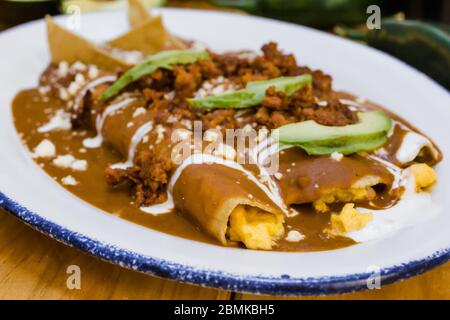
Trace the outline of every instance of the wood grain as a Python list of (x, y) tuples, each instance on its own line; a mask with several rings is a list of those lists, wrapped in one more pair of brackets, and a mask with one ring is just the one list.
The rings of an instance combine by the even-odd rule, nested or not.
[[(208, 289), (161, 279), (121, 268), (117, 266), (101, 261), (77, 250), (66, 246), (32, 229), (4, 211), (0, 209), (0, 299), (229, 299), (230, 292)], [(68, 290), (66, 283), (69, 276), (66, 272), (69, 265), (78, 265), (81, 270), (81, 289)]]
[[(348, 294), (324, 297), (291, 297), (288, 299), (317, 300), (325, 299), (336, 300), (381, 300), (386, 299), (393, 300), (404, 299), (413, 300), (424, 299), (426, 300), (431, 299), (450, 300), (450, 262), (437, 268), (418, 276), (406, 280), (382, 287), (378, 290), (373, 290)], [(268, 296), (260, 296), (244, 294), (237, 294), (235, 298), (244, 300), (251, 299), (274, 299), (274, 297)]]
[[(101, 261), (77, 250), (66, 246), (32, 229), (4, 211), (0, 209), (0, 299), (231, 299), (231, 293), (222, 291), (183, 284), (138, 273)], [(450, 299), (450, 262), (442, 266), (420, 276), (398, 283), (382, 287), (383, 289), (329, 297), (310, 297), (293, 299), (332, 299), (336, 300), (359, 299)], [(69, 265), (78, 265), (81, 270), (81, 289), (68, 290), (66, 283), (68, 276), (66, 272)], [(285, 299), (282, 297), (259, 296), (243, 294), (236, 294), (235, 299)]]

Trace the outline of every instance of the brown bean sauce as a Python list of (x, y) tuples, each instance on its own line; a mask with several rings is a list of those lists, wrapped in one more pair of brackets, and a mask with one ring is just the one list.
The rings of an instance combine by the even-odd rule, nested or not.
[[(21, 91), (16, 97), (13, 104), (14, 123), (24, 143), (29, 150), (33, 150), (43, 139), (48, 139), (54, 143), (58, 155), (70, 154), (79, 159), (85, 159), (88, 163), (88, 171), (75, 171), (59, 168), (53, 165), (50, 160), (37, 160), (40, 166), (58, 183), (79, 198), (105, 211), (137, 224), (162, 232), (192, 240), (218, 245), (220, 243), (206, 235), (194, 224), (178, 212), (154, 216), (143, 212), (134, 205), (128, 192), (110, 188), (104, 180), (104, 170), (110, 164), (123, 161), (122, 156), (112, 147), (105, 142), (100, 148), (92, 149), (84, 148), (82, 142), (85, 137), (94, 135), (95, 133), (81, 130), (55, 131), (44, 133), (40, 133), (36, 130), (42, 125), (48, 122), (49, 116), (64, 107), (59, 100), (50, 98), (43, 99), (35, 89)], [(330, 224), (330, 213), (316, 213), (309, 204), (294, 206), (299, 213), (296, 217), (286, 218), (286, 233), (291, 229), (296, 229), (306, 236), (304, 240), (296, 243), (281, 240), (275, 250), (284, 251), (316, 251), (336, 249), (355, 244), (353, 240), (343, 237), (329, 238), (323, 232)], [(378, 198), (374, 203), (361, 205), (373, 208), (378, 208), (392, 205), (398, 198), (385, 195)], [(287, 158), (282, 164), (282, 169), (286, 171), (288, 164), (301, 158), (311, 166), (308, 170), (314, 170), (314, 164), (297, 152), (288, 152)], [(396, 128), (388, 148), (393, 151), (397, 149), (404, 133)], [(73, 176), (80, 184), (73, 186), (62, 185), (61, 179), (69, 175)], [(361, 173), (369, 173), (379, 168), (361, 165)], [(355, 179), (355, 177), (343, 176), (342, 181)], [(306, 190), (305, 196), (310, 196), (315, 190)], [(321, 162), (331, 164), (326, 159)]]

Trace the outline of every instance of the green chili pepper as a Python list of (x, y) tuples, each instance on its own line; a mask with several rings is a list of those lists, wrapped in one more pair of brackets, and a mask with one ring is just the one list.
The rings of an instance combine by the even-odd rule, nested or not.
[(305, 85), (310, 85), (312, 81), (312, 76), (308, 74), (294, 77), (281, 77), (265, 81), (256, 81), (248, 83), (245, 89), (235, 91), (209, 97), (194, 99), (188, 99), (189, 102), (195, 107), (210, 109), (211, 108), (234, 108), (238, 109), (250, 107), (260, 104), (263, 100), (265, 96), (266, 90), (270, 87), (274, 86), (277, 90), (285, 93), (289, 96), (291, 95)]
[(391, 13), (394, 9), (386, 4), (395, 1), (379, 0), (208, 0), (215, 5), (234, 8), (246, 11), (253, 14), (315, 27), (324, 28), (329, 28), (338, 23), (347, 24), (352, 24), (365, 23), (368, 16), (366, 12), (368, 6), (373, 5), (377, 5), (381, 7), (381, 11), (383, 15)]
[(401, 21), (393, 19), (383, 19), (381, 23), (381, 29), (367, 30), (358, 30), (341, 27), (335, 29), (336, 33), (349, 38), (361, 41), (365, 41), (370, 46), (390, 54), (402, 60), (423, 72), (438, 82), (450, 91), (450, 78), (449, 74), (450, 64), (450, 27), (447, 25), (436, 24), (413, 20), (405, 20)]
[(130, 69), (126, 72), (110, 87), (105, 91), (101, 97), (102, 100), (106, 100), (116, 95), (121, 90), (129, 84), (137, 80), (143, 76), (150, 74), (160, 68), (171, 70), (173, 64), (187, 64), (196, 62), (197, 60), (208, 59), (210, 55), (205, 51), (200, 52), (192, 50), (175, 50), (171, 51), (164, 51), (148, 57), (141, 62)]

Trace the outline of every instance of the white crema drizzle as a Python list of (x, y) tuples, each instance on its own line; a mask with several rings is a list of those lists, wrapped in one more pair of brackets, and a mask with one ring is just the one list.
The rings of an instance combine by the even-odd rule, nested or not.
[(97, 133), (95, 137), (83, 139), (83, 145), (87, 148), (96, 148), (100, 147), (103, 141), (103, 136), (102, 132), (105, 121), (107, 117), (119, 110), (131, 104), (136, 99), (132, 98), (127, 98), (105, 108), (102, 114), (97, 116), (96, 121), (96, 129)]
[(411, 162), (415, 159), (424, 148), (428, 149), (436, 160), (438, 156), (438, 152), (429, 139), (413, 131), (408, 131), (405, 135), (400, 146), (395, 155), (396, 159), (403, 164)]
[(104, 76), (96, 79), (90, 82), (85, 86), (82, 89), (77, 95), (74, 100), (73, 109), (76, 110), (79, 108), (81, 101), (84, 97), (88, 91), (96, 87), (101, 84), (111, 82), (113, 82), (117, 80), (117, 76), (113, 75), (108, 75), (110, 76)]
[(289, 212), (281, 197), (277, 187), (269, 186), (266, 185), (257, 179), (250, 171), (246, 170), (243, 166), (236, 162), (231, 160), (227, 160), (220, 157), (208, 154), (201, 154), (194, 154), (186, 158), (177, 168), (171, 178), (168, 185), (168, 195), (167, 200), (163, 203), (139, 208), (144, 212), (156, 215), (170, 212), (175, 208), (172, 195), (173, 189), (174, 186), (184, 170), (187, 167), (194, 164), (219, 164), (240, 171), (261, 190), (267, 195), (269, 199), (281, 209), (284, 213), (288, 214)]
[(153, 121), (150, 121), (143, 124), (143, 125), (138, 128), (132, 137), (128, 152), (127, 160), (124, 162), (118, 163), (111, 165), (111, 168), (118, 169), (125, 169), (132, 166), (137, 147), (139, 144), (144, 138), (153, 128)]
[(415, 180), (410, 171), (406, 169), (402, 171), (402, 179), (405, 190), (401, 198), (397, 204), (389, 208), (381, 210), (371, 210), (364, 208), (356, 208), (361, 212), (372, 212), (374, 218), (363, 229), (348, 233), (346, 236), (358, 242), (363, 242), (378, 239), (386, 236), (402, 229), (418, 225), (436, 216), (440, 212), (440, 207), (434, 202), (430, 192), (416, 192), (415, 187)]

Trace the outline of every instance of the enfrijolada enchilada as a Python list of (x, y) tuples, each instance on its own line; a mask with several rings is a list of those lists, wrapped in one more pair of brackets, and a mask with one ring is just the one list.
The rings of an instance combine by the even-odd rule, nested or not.
[(100, 208), (124, 218), (161, 231), (192, 239), (226, 245), (265, 250), (312, 251), (333, 249), (376, 238), (402, 227), (404, 222), (396, 209), (403, 205), (428, 204), (430, 191), (437, 179), (433, 167), (443, 156), (431, 140), (396, 115), (362, 99), (332, 89), (332, 78), (323, 72), (299, 65), (293, 55), (283, 53), (274, 42), (263, 45), (260, 53), (245, 51), (218, 53), (206, 49), (194, 41), (180, 39), (167, 31), (160, 17), (152, 17), (137, 1), (130, 1), (131, 30), (117, 39), (98, 45), (79, 37), (47, 18), (48, 36), (52, 62), (41, 76), (38, 87), (20, 92), (13, 102), (14, 121), (23, 141), (32, 152), (33, 158), (57, 181), (76, 195)]

